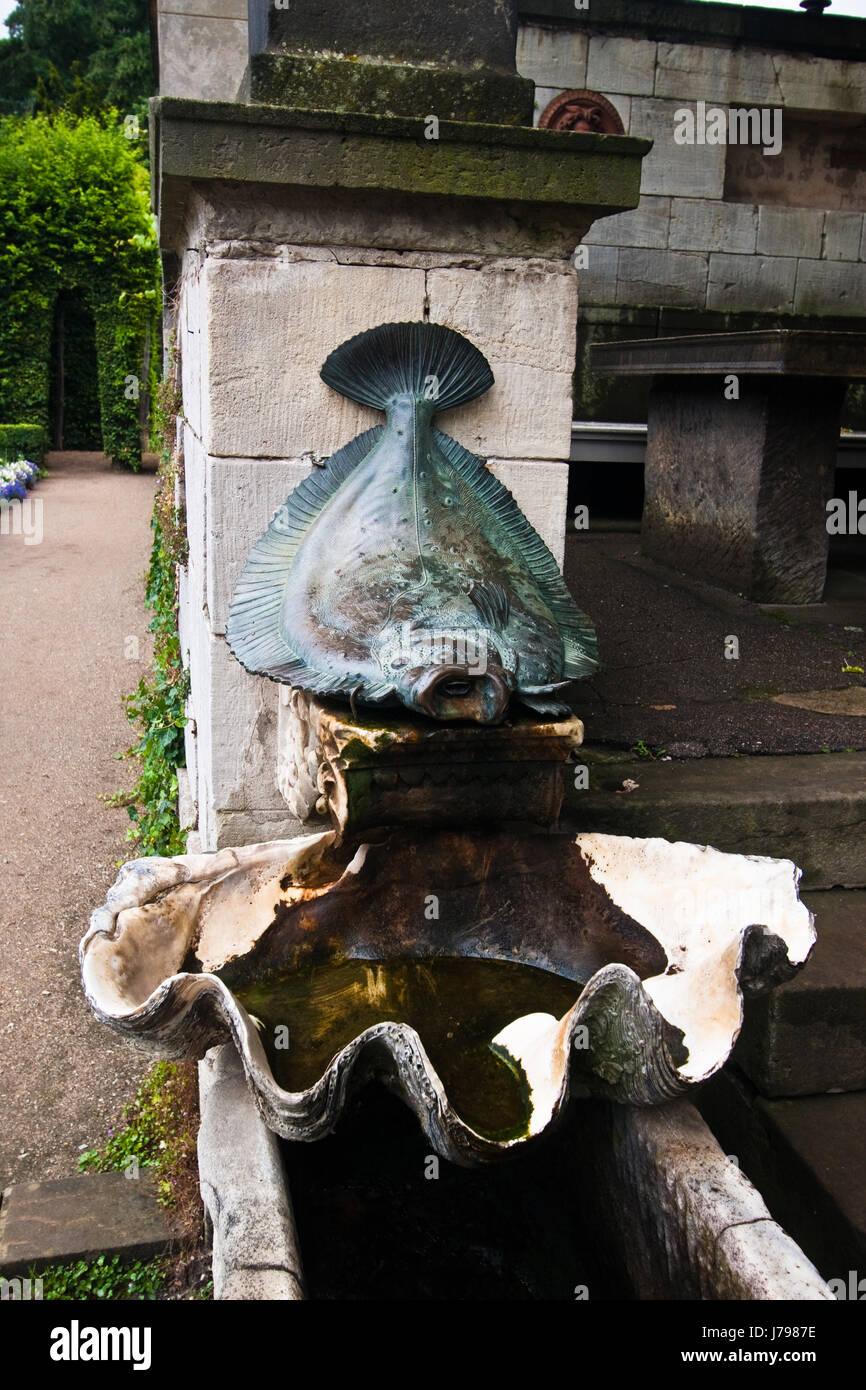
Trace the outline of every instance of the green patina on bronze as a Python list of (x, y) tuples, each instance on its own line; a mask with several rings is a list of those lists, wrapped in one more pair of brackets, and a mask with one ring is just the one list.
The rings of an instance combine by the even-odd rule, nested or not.
[(494, 383), (487, 359), (465, 338), (442, 324), (386, 324), (351, 339), (329, 355), (321, 377), (344, 396), (385, 412), (388, 423), (358, 436), (296, 488), (250, 555), (236, 590), (227, 625), (228, 644), (247, 670), (302, 689), (374, 705), (402, 705), (432, 719), (497, 724), (505, 717), (512, 696), (536, 712), (553, 717), (569, 713), (555, 693), (565, 684), (597, 670), (596, 637), (589, 619), (573, 603), (553, 557), (509, 493), (481, 461), (432, 425), (434, 414), (477, 398)]

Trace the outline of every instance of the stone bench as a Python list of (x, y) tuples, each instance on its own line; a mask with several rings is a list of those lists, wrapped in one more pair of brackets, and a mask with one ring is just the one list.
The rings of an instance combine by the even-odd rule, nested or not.
[(753, 332), (697, 335), (597, 344), (591, 348), (591, 367), (602, 372), (652, 377), (648, 417), (642, 545), (647, 556), (759, 602), (816, 603), (823, 597), (828, 549), (827, 502), (832, 494), (842, 401), (847, 382), (866, 377), (866, 334), (804, 330), (764, 330)]

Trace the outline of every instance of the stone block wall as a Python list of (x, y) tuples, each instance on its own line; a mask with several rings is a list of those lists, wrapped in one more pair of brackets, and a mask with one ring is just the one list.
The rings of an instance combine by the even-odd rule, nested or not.
[(248, 37), (247, 0), (157, 0), (157, 33), (159, 60), (159, 89), (161, 95), (208, 101), (235, 101), (244, 74), (248, 58)]
[(866, 120), (866, 54), (853, 60), (707, 42), (666, 42), (630, 34), (593, 33), (591, 8), (566, 25), (522, 24), (518, 48), (518, 71), (536, 81), (536, 116), (562, 90), (585, 87), (605, 95), (619, 111), (627, 134), (652, 137), (656, 145), (644, 161), (640, 205), (636, 210), (597, 221), (585, 237), (589, 261), (580, 278), (582, 308), (597, 305), (672, 307), (735, 313), (741, 311), (793, 315), (866, 315), (866, 229), (864, 210), (725, 201), (726, 145), (675, 144), (674, 112), (702, 100), (709, 106), (779, 107), (789, 115), (796, 112), (798, 135), (811, 112), (823, 122), (832, 114), (847, 121)]

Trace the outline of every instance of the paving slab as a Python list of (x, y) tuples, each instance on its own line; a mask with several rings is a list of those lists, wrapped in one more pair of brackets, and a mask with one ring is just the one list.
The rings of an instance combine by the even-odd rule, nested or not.
[(561, 823), (569, 829), (687, 841), (711, 845), (724, 851), (792, 859), (803, 871), (803, 888), (865, 887), (866, 878), (866, 754), (860, 752), (822, 755), (715, 758), (664, 761), (630, 756), (589, 743), (581, 748), (579, 762), (589, 770), (587, 787), (568, 782)]
[(831, 1092), (866, 1091), (866, 891), (838, 891), (807, 893), (803, 898), (816, 917), (818, 940), (802, 972), (766, 995), (746, 998), (743, 1029), (732, 1057), (766, 1097), (790, 1097)]
[(159, 1205), (150, 1173), (141, 1168), (135, 1178), (120, 1172), (95, 1173), (64, 1179), (15, 1185), (4, 1190), (0, 1207), (0, 1270), (4, 1276), (26, 1274), (30, 1268), (41, 1269), (52, 1264), (109, 1255), (125, 1255), (131, 1260), (148, 1259), (166, 1251), (172, 1242), (172, 1231), (165, 1209)]

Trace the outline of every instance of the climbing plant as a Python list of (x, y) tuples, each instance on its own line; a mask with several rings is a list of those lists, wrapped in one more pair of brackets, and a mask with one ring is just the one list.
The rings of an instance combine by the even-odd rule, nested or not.
[(138, 760), (139, 778), (132, 790), (109, 798), (112, 805), (126, 807), (132, 823), (126, 835), (143, 855), (171, 855), (186, 852), (185, 836), (179, 823), (177, 768), (185, 763), (184, 731), (189, 682), (183, 666), (178, 627), (178, 569), (187, 559), (185, 521), (176, 499), (181, 490), (183, 461), (175, 443), (176, 421), (181, 408), (173, 346), (169, 343), (167, 376), (157, 391), (154, 415), (154, 437), (160, 451), (159, 481), (152, 520), (153, 542), (145, 600), (153, 615), (149, 629), (154, 635), (153, 670), (125, 700), (128, 720), (140, 731), (139, 741), (122, 756)]
[(0, 119), (0, 420), (24, 420), (49, 427), (51, 354), (55, 308), (60, 294), (73, 292), (93, 315), (97, 350), (99, 407), (103, 448), (113, 460), (136, 468), (140, 463), (140, 395), (155, 386), (160, 354), (158, 346), (159, 279), (155, 229), (149, 206), (146, 173), (138, 141), (128, 139), (116, 113), (78, 119), (68, 114)]

